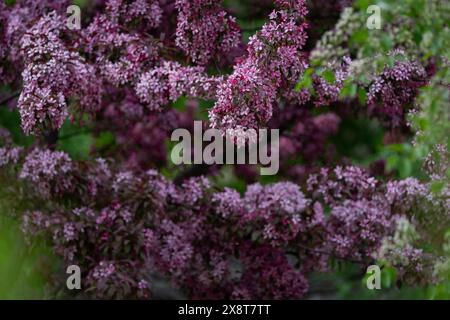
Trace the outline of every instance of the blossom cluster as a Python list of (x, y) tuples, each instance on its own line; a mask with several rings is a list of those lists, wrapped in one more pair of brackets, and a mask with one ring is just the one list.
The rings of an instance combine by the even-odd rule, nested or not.
[(13, 142), (9, 133), (6, 129), (0, 128), (0, 168), (10, 164), (16, 164), (20, 159), (24, 147), (18, 147), (13, 145)]
[(141, 75), (136, 86), (136, 93), (139, 98), (151, 111), (160, 110), (162, 106), (166, 105), (171, 101), (175, 101), (183, 95), (191, 97), (198, 97), (207, 99), (212, 97), (215, 93), (215, 89), (222, 78), (217, 78), (205, 76), (204, 71), (202, 67), (183, 67), (178, 63), (165, 61), (161, 66), (153, 69)]
[(94, 109), (99, 102), (100, 98), (99, 86), (95, 76), (95, 68), (90, 65), (76, 52), (70, 51), (60, 39), (65, 25), (65, 19), (53, 12), (42, 18), (29, 30), (23, 36), (21, 40), (21, 52), (26, 65), (22, 75), (24, 84), (18, 104), (18, 108), (21, 114), (23, 130), (27, 133), (36, 133), (40, 128), (51, 129), (59, 129), (69, 114), (67, 102), (67, 97), (77, 96), (81, 107)]
[(69, 174), (72, 169), (72, 163), (68, 155), (62, 152), (52, 152), (49, 150), (34, 150), (27, 155), (19, 177), (35, 183), (36, 191), (39, 194), (44, 198), (48, 197), (53, 193), (60, 193), (69, 190), (74, 187)]
[[(418, 88), (422, 86), (426, 80), (427, 75), (423, 67), (415, 61), (396, 61), (394, 66), (383, 71), (374, 81), (369, 90), (367, 103), (369, 107), (375, 109), (375, 112), (389, 115), (394, 126), (398, 126), (401, 122), (406, 108), (410, 105), (417, 93)], [(381, 100), (381, 107), (377, 107), (378, 100)]]
[(273, 107), (280, 92), (293, 87), (307, 66), (306, 60), (301, 53), (301, 49), (305, 45), (307, 24), (304, 20), (307, 10), (304, 0), (292, 1), (281, 1), (274, 1), (278, 8), (271, 13), (269, 22), (264, 25), (260, 31), (250, 38), (247, 50), (247, 56), (234, 67), (234, 71), (220, 87), (217, 93), (217, 101), (209, 116), (213, 127), (224, 130), (239, 128), (256, 128), (267, 123), (272, 116)]

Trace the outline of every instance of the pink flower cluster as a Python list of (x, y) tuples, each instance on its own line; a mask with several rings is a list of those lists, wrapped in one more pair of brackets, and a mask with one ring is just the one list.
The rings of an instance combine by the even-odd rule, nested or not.
[(345, 257), (350, 256), (357, 259), (362, 257), (369, 256), (376, 251), (385, 235), (389, 234), (391, 226), (391, 213), (388, 206), (383, 201), (360, 199), (362, 200), (346, 200), (340, 204), (332, 206), (330, 222), (330, 230), (328, 238), (330, 244), (340, 257)]
[[(140, 70), (154, 66), (158, 58), (158, 48), (153, 37), (143, 35), (159, 25), (161, 18), (161, 9), (158, 5), (157, 1), (133, 1), (130, 3), (120, 0), (109, 0), (106, 5), (106, 9), (104, 14), (97, 15), (92, 22), (83, 32), (83, 36), (77, 45), (84, 50), (94, 59), (99, 74), (103, 76), (106, 81), (116, 86), (122, 86), (128, 83), (134, 83), (140, 74)], [(136, 20), (141, 22), (145, 27), (139, 32), (127, 32), (127, 25)]]
[(95, 109), (95, 105), (98, 105), (100, 98), (99, 86), (95, 76), (95, 69), (84, 60), (77, 52), (69, 51), (61, 39), (65, 26), (65, 19), (53, 12), (41, 19), (28, 31), (24, 34), (21, 40), (21, 50), (26, 66), (22, 74), (24, 86), (19, 99), (18, 106), (21, 115), (23, 130), (27, 133), (35, 133), (42, 129), (59, 129), (68, 115), (67, 98), (71, 96), (78, 97), (81, 106), (86, 108)]
[(161, 66), (153, 69), (141, 75), (136, 85), (136, 93), (140, 100), (152, 111), (159, 110), (170, 102), (176, 101), (180, 96), (185, 95), (189, 97), (199, 97), (207, 99), (213, 97), (217, 86), (221, 82), (221, 77), (214, 78), (206, 76), (202, 67), (182, 67), (179, 63), (166, 61), (163, 61)]
[(106, 4), (106, 9), (111, 18), (116, 21), (122, 23), (129, 23), (136, 19), (143, 19), (142, 23), (145, 23), (148, 28), (154, 28), (158, 27), (161, 21), (162, 15), (162, 9), (159, 4), (159, 0), (134, 0), (130, 1), (124, 0), (108, 0)]
[(316, 224), (320, 224), (323, 217), (316, 215), (314, 211), (307, 210), (311, 201), (305, 198), (298, 185), (288, 182), (283, 182), (264, 187), (258, 184), (250, 185), (247, 190), (244, 201), (245, 209), (245, 213), (243, 217), (243, 222), (251, 224), (254, 228), (254, 232), (260, 232), (264, 240), (274, 245), (283, 245), (296, 238), (299, 232), (306, 232), (308, 228)]
[(12, 138), (7, 130), (0, 127), (0, 168), (9, 165), (18, 163), (20, 159), (21, 155), (23, 151), (23, 147), (17, 147), (13, 145)]
[(314, 104), (319, 107), (327, 106), (334, 102), (338, 101), (339, 97), (345, 81), (350, 75), (349, 68), (351, 63), (351, 59), (347, 57), (344, 57), (344, 61), (342, 65), (330, 64), (327, 70), (332, 72), (334, 76), (334, 80), (331, 82), (327, 81), (324, 77), (316, 75), (313, 76), (313, 87), (315, 91), (316, 97)]
[(73, 189), (73, 179), (70, 174), (74, 168), (71, 160), (68, 155), (62, 152), (55, 152), (48, 150), (42, 150), (36, 149), (29, 153), (26, 157), (21, 171), (19, 177), (34, 184), (34, 189), (37, 194), (45, 198), (49, 197), (54, 193), (59, 194)]
[[(104, 298), (149, 296), (152, 281), (151, 272), (170, 277), (180, 291), (192, 298), (250, 298), (293, 299), (301, 297), (308, 289), (306, 277), (312, 270), (326, 270), (328, 259), (333, 257), (358, 259), (364, 261), (380, 248), (385, 237), (392, 235), (397, 217), (408, 213), (410, 204), (420, 201), (434, 210), (442, 210), (443, 200), (432, 197), (427, 186), (409, 179), (393, 183), (384, 184), (357, 167), (340, 167), (311, 176), (305, 193), (295, 183), (283, 182), (266, 185), (255, 184), (248, 187), (244, 195), (230, 189), (216, 191), (207, 178), (190, 178), (180, 185), (172, 183), (153, 170), (145, 172), (117, 171), (100, 159), (90, 164), (73, 162), (64, 153), (34, 150), (27, 155), (20, 175), (33, 190), (38, 186), (48, 191), (44, 193), (26, 192), (29, 197), (42, 197), (53, 208), (39, 212), (31, 211), (24, 217), (24, 229), (29, 235), (39, 232), (50, 232), (55, 249), (68, 263), (82, 265), (88, 283), (96, 286), (95, 296)], [(74, 208), (63, 209), (64, 196), (58, 190), (68, 193), (74, 203)], [(66, 188), (76, 179), (77, 189)], [(75, 203), (90, 203), (89, 207), (77, 207)], [(96, 171), (99, 177), (99, 181), (91, 180)], [(95, 183), (95, 197), (90, 191)], [(330, 215), (325, 214), (326, 208), (330, 208)], [(144, 288), (142, 279), (149, 285)], [(406, 192), (406, 197), (399, 195)]]
[[(348, 0), (317, 1), (313, 4), (304, 0), (240, 1), (250, 20), (271, 13), (262, 28), (244, 44), (234, 14), (242, 20), (240, 9), (226, 9), (221, 0), (98, 0), (83, 7), (81, 30), (68, 30), (65, 17), (69, 1), (44, 0), (40, 1), (18, 0), (11, 5), (0, 2), (0, 99), (13, 106), (16, 92), (20, 94), (17, 107), (25, 133), (35, 135), (29, 147), (16, 145), (8, 132), (0, 128), (0, 179), (5, 186), (0, 195), (14, 193), (12, 210), (23, 223), (22, 227), (27, 237), (42, 235), (61, 259), (61, 266), (76, 264), (82, 268), (83, 288), (82, 297), (105, 298), (161, 298), (157, 283), (162, 281), (176, 293), (170, 297), (200, 299), (299, 299), (308, 293), (310, 273), (328, 270), (335, 259), (355, 261), (366, 267), (376, 257), (396, 267), (401, 277), (426, 281), (435, 278), (428, 262), (440, 261), (442, 253), (423, 250), (430, 238), (422, 231), (430, 225), (450, 226), (449, 187), (443, 183), (448, 173), (448, 151), (444, 144), (438, 145), (425, 161), (431, 181), (423, 182), (413, 178), (393, 181), (381, 164), (380, 177), (352, 164), (332, 138), (344, 136), (351, 124), (352, 106), (362, 106), (354, 98), (339, 102), (341, 92), (354, 69), (348, 57), (340, 65), (332, 61), (323, 69), (308, 68), (308, 52), (320, 31), (315, 29), (307, 36), (307, 2), (314, 11), (309, 17), (314, 27), (322, 22), (322, 7), (326, 11), (341, 10)], [(167, 164), (170, 133), (177, 127), (193, 131), (193, 120), (209, 112), (210, 126), (223, 130), (266, 127), (280, 130), (280, 174), (272, 181), (258, 180), (255, 165), (234, 166), (233, 182), (241, 189), (227, 188), (229, 167), (198, 165), (174, 168)], [(369, 111), (377, 115), (388, 116), (393, 124), (404, 124), (405, 111), (432, 71), (416, 62), (399, 60), (379, 74), (370, 86), (368, 98)], [(79, 114), (81, 125), (89, 114), (87, 134), (94, 141), (85, 160), (79, 162), (61, 150), (69, 134), (61, 133), (56, 144), (53, 138), (66, 120)], [(311, 78), (305, 89), (295, 90), (298, 80)], [(64, 288), (58, 277), (52, 277), (52, 289)], [(427, 220), (424, 225), (419, 218), (424, 212)], [(24, 138), (14, 131), (15, 142)], [(430, 192), (442, 186), (442, 192)]]
[(346, 168), (337, 167), (331, 172), (326, 168), (321, 169), (320, 173), (311, 175), (307, 181), (308, 191), (316, 193), (320, 197), (328, 204), (335, 204), (346, 199), (357, 201), (373, 195), (377, 185), (377, 180), (358, 167), (351, 166)]

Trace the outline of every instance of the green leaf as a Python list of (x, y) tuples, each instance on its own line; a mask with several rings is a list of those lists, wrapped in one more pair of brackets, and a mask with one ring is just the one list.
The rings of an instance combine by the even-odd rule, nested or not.
[(436, 181), (432, 183), (430, 188), (432, 193), (436, 194), (440, 194), (445, 186), (445, 182), (443, 181)]
[(333, 72), (334, 71), (329, 70), (325, 70), (322, 75), (325, 80), (330, 84), (334, 84), (336, 80), (335, 76)]

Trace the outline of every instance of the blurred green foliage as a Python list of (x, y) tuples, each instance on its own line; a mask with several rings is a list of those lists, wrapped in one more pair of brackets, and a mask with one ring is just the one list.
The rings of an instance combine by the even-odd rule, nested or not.
[[(437, 73), (429, 85), (421, 90), (418, 101), (421, 112), (410, 117), (415, 130), (422, 132), (413, 146), (410, 142), (385, 146), (383, 142), (384, 129), (378, 121), (361, 118), (344, 121), (338, 134), (333, 140), (340, 155), (348, 158), (357, 164), (368, 165), (375, 160), (382, 158), (387, 160), (388, 169), (401, 178), (413, 176), (424, 177), (421, 167), (423, 158), (435, 144), (445, 142), (450, 150), (450, 105), (448, 88), (441, 85), (450, 81), (449, 67), (438, 60)], [(382, 9), (383, 24), (393, 24), (399, 16), (412, 20), (415, 24), (398, 24), (397, 37), (384, 30), (369, 30), (363, 25), (352, 33), (348, 44), (353, 53), (361, 58), (371, 59), (375, 69), (379, 72), (386, 65), (393, 65), (394, 59), (385, 54), (393, 48), (397, 40), (411, 36), (418, 58), (425, 60), (433, 56), (449, 58), (450, 37), (448, 28), (442, 28), (450, 22), (449, 6), (444, 4), (437, 10), (430, 6), (431, 0), (356, 0), (354, 7), (363, 22), (367, 16), (366, 9), (369, 5), (378, 4)], [(46, 286), (49, 282), (49, 276), (58, 263), (44, 243), (37, 241), (30, 246), (26, 245), (18, 221), (9, 217), (7, 204), (0, 196), (0, 299), (35, 299), (47, 297)], [(382, 290), (367, 290), (365, 275), (358, 266), (336, 262), (333, 273), (315, 275), (311, 280), (311, 292), (309, 298), (368, 299), (450, 299), (450, 272), (448, 281), (434, 287), (414, 288), (398, 287), (395, 270), (386, 265), (382, 270)], [(100, 149), (114, 143), (114, 136), (107, 131), (95, 136), (82, 126), (67, 121), (60, 132), (58, 148), (67, 152), (75, 159), (88, 159), (93, 147)], [(242, 29), (245, 41), (265, 24), (265, 19), (247, 19), (244, 2), (237, 0), (225, 0), (225, 5), (232, 8)], [(0, 106), (0, 125), (10, 130), (16, 143), (25, 146), (31, 145), (35, 139), (22, 135), (18, 112)], [(297, 89), (307, 89), (312, 91), (312, 76), (317, 73), (331, 83), (335, 81), (334, 72), (314, 62), (297, 84)], [(357, 98), (362, 106), (366, 103), (366, 92), (359, 83), (367, 83), (366, 73), (361, 73), (355, 81), (346, 81), (340, 98)], [(232, 187), (243, 193), (247, 185), (233, 173), (232, 167), (224, 166), (214, 180), (218, 187)], [(208, 110), (212, 105), (212, 101), (202, 101), (196, 119), (206, 119)], [(172, 105), (178, 110), (185, 110), (186, 99), (182, 97)], [(176, 170), (170, 165), (162, 171), (169, 178), (176, 176)], [(75, 4), (86, 7), (88, 0), (75, 0)], [(266, 176), (262, 178), (263, 183), (273, 182), (274, 177)], [(9, 5), (14, 4), (14, 0), (4, 0)]]
[(16, 220), (8, 217), (4, 214), (2, 206), (0, 206), (0, 246), (0, 299), (42, 299), (46, 297), (46, 287), (49, 283), (49, 276), (53, 270), (55, 261), (51, 253), (47, 247), (38, 241), (34, 243), (30, 246), (25, 243), (22, 233)]

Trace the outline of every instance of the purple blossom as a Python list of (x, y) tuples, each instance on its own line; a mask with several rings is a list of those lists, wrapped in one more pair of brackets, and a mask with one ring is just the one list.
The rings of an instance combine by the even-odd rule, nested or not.
[(53, 192), (58, 193), (70, 190), (73, 186), (70, 174), (74, 168), (71, 160), (68, 155), (63, 152), (46, 150), (42, 150), (36, 149), (29, 153), (26, 157), (21, 171), (19, 177), (35, 184), (36, 192), (45, 197), (50, 197)]
[(386, 188), (386, 199), (391, 206), (395, 206), (402, 210), (408, 211), (412, 208), (414, 203), (422, 199), (426, 199), (432, 200), (432, 196), (427, 185), (420, 183), (417, 179), (413, 178), (409, 178), (399, 181), (391, 181), (387, 183)]
[(410, 105), (417, 92), (418, 88), (425, 84), (427, 77), (425, 70), (420, 64), (414, 61), (396, 61), (393, 67), (387, 68), (375, 79), (369, 90), (367, 103), (373, 110), (377, 114), (386, 115), (390, 118), (393, 125), (398, 126), (406, 108)]
[(108, 278), (115, 273), (116, 269), (113, 263), (109, 263), (106, 261), (101, 261), (97, 267), (93, 271), (92, 275), (94, 279), (104, 279)]
[(361, 199), (371, 195), (375, 190), (377, 184), (377, 180), (361, 169), (353, 166), (344, 167), (344, 168), (337, 166), (331, 173), (327, 168), (322, 168), (318, 174), (314, 174), (309, 177), (307, 183), (308, 192), (316, 193), (322, 197), (327, 204), (332, 204), (340, 201), (344, 199)]
[(73, 223), (68, 223), (64, 225), (63, 234), (64, 232), (64, 237), (66, 241), (71, 241), (76, 239), (76, 229)]
[(21, 39), (21, 47), (26, 65), (25, 69), (22, 74), (24, 87), (19, 99), (18, 106), (21, 116), (23, 129), (27, 134), (36, 133), (41, 129), (59, 129), (68, 115), (68, 108), (66, 99), (70, 96), (79, 96), (80, 105), (86, 107), (87, 111), (94, 110), (100, 99), (99, 83), (96, 79), (94, 67), (88, 65), (82, 57), (76, 52), (69, 50), (61, 39), (62, 33), (65, 26), (65, 19), (53, 12), (39, 20)]
[(391, 226), (390, 211), (386, 205), (377, 201), (359, 200), (355, 201), (347, 200), (340, 205), (334, 206), (331, 213), (331, 231), (329, 237), (329, 241), (340, 257), (352, 256), (357, 258), (369, 255), (377, 249), (380, 244), (384, 234), (387, 233)]
[(179, 64), (175, 62), (163, 61), (161, 65), (141, 75), (136, 86), (136, 93), (140, 100), (147, 105), (150, 110), (159, 110), (170, 102), (176, 100), (184, 94), (190, 97), (211, 98), (214, 94), (216, 88), (221, 78), (208, 77), (204, 72), (204, 69), (200, 67), (183, 67)]
[(234, 217), (239, 217), (243, 215), (244, 209), (244, 203), (240, 195), (237, 191), (232, 189), (227, 188), (222, 192), (214, 194), (211, 201), (216, 206), (216, 211), (222, 218), (227, 219)]
[[(0, 2), (0, 65), (1, 97), (14, 112), (16, 90), (20, 92), (17, 107), (25, 134), (33, 134), (29, 147), (15, 145), (23, 138), (14, 131), (14, 138), (0, 127), (0, 198), (14, 217), (22, 220), (22, 228), (29, 243), (36, 236), (42, 237), (64, 264), (79, 264), (83, 273), (83, 290), (74, 295), (104, 299), (159, 297), (156, 279), (165, 278), (178, 298), (203, 299), (300, 299), (308, 293), (308, 277), (313, 273), (331, 270), (334, 259), (373, 263), (373, 259), (396, 268), (401, 279), (417, 285), (435, 281), (438, 269), (446, 267), (447, 240), (443, 234), (450, 222), (447, 150), (442, 142), (425, 158), (426, 180), (410, 178), (396, 181), (382, 166), (377, 179), (350, 162), (332, 138), (342, 128), (348, 131), (355, 99), (338, 100), (345, 82), (363, 81), (353, 73), (360, 67), (345, 56), (341, 65), (325, 58), (345, 54), (361, 59), (349, 41), (354, 33), (355, 11), (324, 37), (333, 43), (342, 41), (343, 48), (320, 46), (311, 55), (309, 51), (328, 22), (321, 19), (332, 10), (341, 10), (347, 0), (307, 2), (313, 12), (308, 18), (305, 0), (240, 1), (250, 22), (269, 14), (265, 24), (244, 45), (234, 14), (242, 20), (242, 10), (218, 0), (98, 0), (83, 6), (82, 30), (69, 30), (66, 25), (67, 1), (44, 1), (18, 0), (10, 6)], [(193, 120), (209, 113), (210, 126), (223, 130), (267, 127), (281, 130), (280, 173), (270, 184), (256, 174), (257, 165), (232, 167), (236, 176), (212, 175), (222, 167), (200, 169), (168, 166), (168, 140), (175, 127), (192, 131)], [(393, 125), (403, 125), (405, 110), (415, 102), (416, 92), (436, 71), (438, 57), (430, 57), (429, 61), (398, 61), (379, 75), (369, 75), (369, 115), (387, 116)], [(53, 148), (66, 148), (64, 133), (53, 139), (67, 118), (88, 130), (94, 142), (85, 160), (76, 160)], [(307, 69), (318, 52), (322, 71), (334, 73), (334, 82), (320, 72), (312, 73), (312, 87), (294, 90)], [(56, 280), (50, 287), (58, 292), (63, 284)], [(435, 243), (444, 248), (433, 251), (428, 248)], [(229, 183), (239, 185), (239, 190), (229, 188)]]
[(148, 282), (146, 280), (142, 279), (143, 280), (140, 280), (138, 284), (138, 288), (141, 290), (145, 290), (148, 289), (149, 285), (148, 287)]
[(234, 18), (221, 9), (220, 5), (223, 0), (176, 0), (175, 5), (178, 11), (176, 38), (176, 45), (182, 49), (190, 58), (193, 62), (203, 66), (209, 63), (212, 58), (229, 53), (235, 47), (237, 47), (240, 41), (240, 32), (239, 27)]
[(283, 182), (264, 187), (258, 184), (250, 185), (245, 194), (244, 200), (246, 211), (244, 219), (247, 223), (256, 224), (261, 224), (263, 238), (269, 240), (272, 244), (286, 243), (295, 238), (300, 231), (305, 231), (309, 226), (310, 215), (306, 210), (310, 204), (310, 200), (306, 199), (302, 192), (300, 191), (299, 186), (289, 182)]

